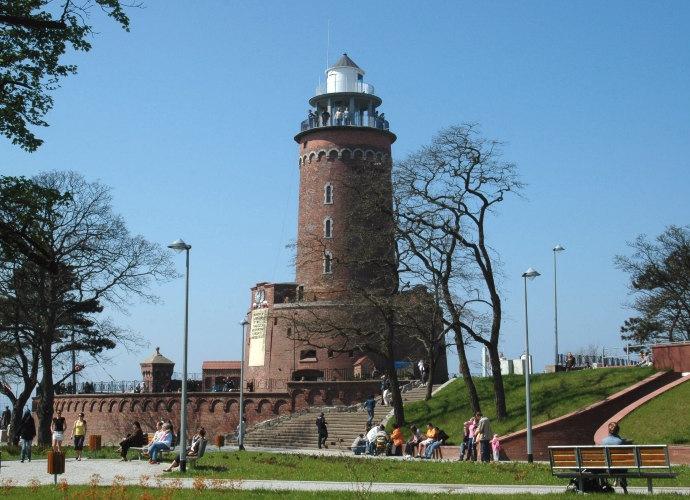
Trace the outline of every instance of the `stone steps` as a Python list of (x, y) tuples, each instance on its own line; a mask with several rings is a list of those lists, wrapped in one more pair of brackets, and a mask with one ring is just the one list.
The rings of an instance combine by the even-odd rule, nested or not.
[[(324, 412), (328, 427), (329, 436), (327, 442), (329, 449), (340, 449), (349, 451), (351, 443), (358, 434), (366, 432), (367, 412), (360, 409), (351, 408), (346, 411), (337, 411), (345, 408), (312, 408), (309, 412), (297, 415), (270, 427), (259, 427), (248, 432), (245, 436), (245, 446), (252, 447), (301, 448), (312, 449), (317, 448), (317, 432), (315, 421), (320, 412)], [(403, 393), (403, 404), (425, 399), (426, 387), (417, 387)], [(388, 416), (393, 408), (377, 404), (374, 413), (374, 425), (378, 424)]]

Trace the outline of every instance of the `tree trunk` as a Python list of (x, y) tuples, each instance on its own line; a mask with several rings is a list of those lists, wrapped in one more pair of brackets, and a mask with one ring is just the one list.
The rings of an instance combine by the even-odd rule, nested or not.
[(425, 397), (425, 401), (431, 400), (432, 395), (434, 378), (435, 368), (435, 353), (431, 349), (427, 349), (427, 357), (429, 361), (428, 372), (429, 370), (428, 376)]
[[(52, 444), (51, 428), (54, 406), (54, 390), (52, 378), (52, 364), (43, 362), (43, 368), (42, 379), (39, 384), (39, 398), (38, 407), (36, 412), (38, 420), (37, 439), (37, 444), (48, 446)], [(50, 351), (47, 355), (50, 356)]]
[(12, 405), (12, 415), (9, 434), (8, 432), (8, 443), (13, 443), (18, 442), (19, 436), (19, 431), (23, 417), (23, 413), (25, 405), (29, 401), (35, 385), (26, 385), (26, 382), (23, 391), (15, 398), (10, 398)]
[(391, 386), (393, 406), (396, 423), (402, 427), (405, 422), (404, 411), (397, 373), (395, 367), (395, 358), (393, 346), (394, 332), (394, 326), (392, 321), (388, 325), (389, 331), (385, 343), (385, 352), (386, 368), (388, 372), (388, 376)]
[(500, 364), (500, 359), (497, 347), (498, 346), (490, 345), (488, 347), (490, 362), (492, 370), (492, 379), (495, 396), (496, 412), (496, 420), (500, 421), (506, 418), (507, 412), (504, 389)]
[(460, 361), (460, 365), (463, 379), (465, 383), (467, 391), (472, 412), (474, 414), (479, 411), (481, 411), (480, 402), (473, 380), (471, 376), (464, 345), (461, 333), (455, 330), (456, 345)]

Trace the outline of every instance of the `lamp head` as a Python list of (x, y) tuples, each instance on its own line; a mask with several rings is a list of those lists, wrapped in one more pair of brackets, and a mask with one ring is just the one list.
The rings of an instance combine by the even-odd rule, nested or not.
[(526, 272), (522, 274), (523, 279), (524, 278), (528, 278), (532, 280), (538, 276), (540, 276), (540, 273), (530, 267)]
[(174, 249), (178, 252), (191, 249), (191, 245), (186, 244), (181, 238), (178, 238), (178, 239), (169, 245), (168, 244), (168, 248)]
[(561, 246), (562, 245), (558, 245), (552, 249), (554, 250), (552, 251), (556, 252), (560, 252), (565, 250), (566, 249)]
[(246, 318), (246, 316), (240, 323), (243, 327), (249, 324), (249, 323)]

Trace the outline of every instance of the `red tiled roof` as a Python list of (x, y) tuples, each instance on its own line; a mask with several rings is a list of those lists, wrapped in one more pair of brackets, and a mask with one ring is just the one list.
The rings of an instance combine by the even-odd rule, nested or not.
[(241, 370), (241, 361), (204, 361), (202, 365), (202, 370)]
[(353, 365), (353, 366), (357, 366), (369, 358), (365, 355), (358, 359)]

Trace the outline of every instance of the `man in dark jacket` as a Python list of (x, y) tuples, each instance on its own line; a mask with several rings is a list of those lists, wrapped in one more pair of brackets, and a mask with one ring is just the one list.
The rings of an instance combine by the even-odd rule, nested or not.
[(322, 443), (325, 448), (328, 448), (326, 444), (327, 439), (328, 435), (327, 427), (327, 423), (325, 419), (324, 413), (321, 413), (319, 417), (316, 420), (316, 424), (318, 432), (318, 448), (321, 449)]
[(30, 412), (27, 410), (22, 420), (18, 433), (21, 439), (22, 443), (21, 455), (20, 457), (23, 464), (25, 457), (31, 462), (31, 448), (32, 442), (36, 434), (35, 422)]

